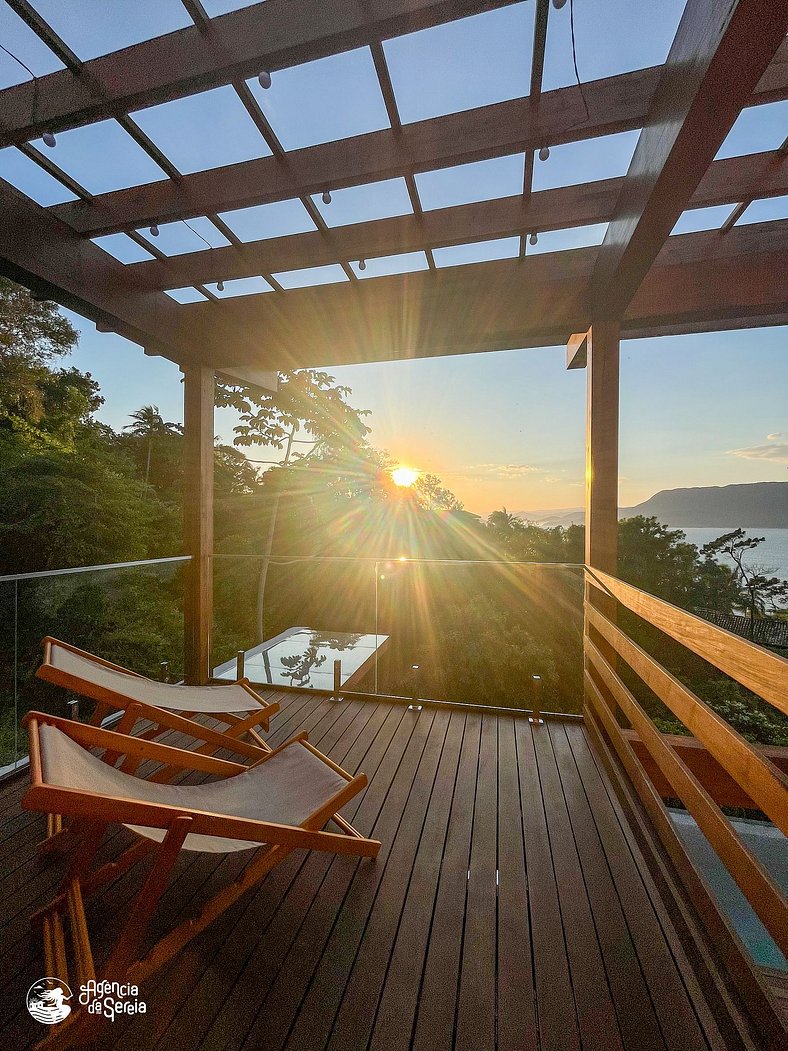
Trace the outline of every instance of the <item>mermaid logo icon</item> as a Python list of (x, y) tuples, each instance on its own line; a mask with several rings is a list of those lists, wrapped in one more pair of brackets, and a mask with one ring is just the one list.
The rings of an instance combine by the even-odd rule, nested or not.
[(35, 982), (27, 992), (27, 1008), (32, 1017), (39, 1022), (49, 1025), (61, 1022), (71, 1013), (71, 1007), (68, 1002), (72, 997), (71, 990), (65, 982), (53, 977), (46, 977)]

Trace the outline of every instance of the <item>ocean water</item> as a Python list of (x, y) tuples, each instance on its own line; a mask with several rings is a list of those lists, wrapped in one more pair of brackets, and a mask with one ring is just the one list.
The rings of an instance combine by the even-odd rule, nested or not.
[[(750, 537), (765, 537), (764, 542), (747, 555), (746, 562), (759, 564), (769, 571), (769, 575), (775, 575), (782, 579), (788, 579), (788, 529), (760, 529), (748, 528), (745, 532)], [(732, 530), (722, 527), (713, 528), (707, 527), (687, 527), (682, 529), (689, 542), (700, 548), (706, 543)], [(720, 556), (720, 561), (725, 564), (734, 565), (727, 556)]]

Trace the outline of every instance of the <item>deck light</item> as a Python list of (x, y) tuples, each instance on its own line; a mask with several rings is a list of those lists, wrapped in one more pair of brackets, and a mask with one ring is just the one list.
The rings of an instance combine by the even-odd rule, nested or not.
[(42, 139), (45, 145), (50, 148), (55, 148), (56, 144), (56, 138), (53, 132), (49, 130), (45, 130), (42, 136)]
[(217, 286), (217, 291), (222, 292), (223, 292), (225, 287), (223, 282), (224, 281), (220, 280), (217, 283), (216, 288)]
[(540, 161), (546, 161), (549, 159), (550, 153), (549, 147), (543, 146), (539, 151), (538, 155)]
[(155, 237), (159, 237), (159, 228), (157, 224), (153, 224), (149, 230), (151, 236)]
[(536, 232), (532, 232), (529, 237), (529, 242), (532, 246), (537, 244), (538, 240), (538, 236)]
[(366, 270), (366, 262), (364, 259), (360, 259), (358, 263), (358, 269), (362, 271)]
[(566, 5), (566, 0), (553, 0), (553, 7), (557, 10), (561, 9)]
[(325, 190), (322, 194), (322, 202), (327, 205), (331, 203), (331, 194), (329, 190)]
[(268, 89), (271, 87), (272, 81), (271, 73), (263, 69), (258, 75), (258, 81), (262, 89)]

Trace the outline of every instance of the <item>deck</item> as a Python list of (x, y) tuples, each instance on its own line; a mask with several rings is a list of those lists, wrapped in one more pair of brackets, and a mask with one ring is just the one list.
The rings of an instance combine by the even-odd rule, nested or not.
[[(553, 721), (535, 728), (525, 719), (426, 707), (420, 712), (382, 702), (334, 701), (308, 693), (273, 694), (283, 704), (269, 738), (275, 743), (306, 727), (313, 742), (349, 769), (366, 771), (371, 784), (344, 812), (360, 830), (384, 843), (377, 862), (296, 853), (207, 931), (144, 990), (148, 1013), (108, 1025), (101, 1047), (139, 1051), (147, 1048), (212, 1049), (430, 1051), (553, 1051), (693, 1051), (731, 1046), (721, 1036), (608, 779), (580, 723)], [(30, 932), (28, 915), (50, 898), (63, 863), (36, 857), (43, 821), (18, 809), (24, 781), (0, 793), (0, 946), (0, 1046), (22, 1048), (41, 1038), (43, 1027), (29, 1018), (23, 998), (32, 981), (43, 976), (39, 939)], [(219, 859), (186, 854), (159, 910), (169, 922), (194, 910), (201, 897), (238, 872), (247, 860), (246, 852)], [(99, 960), (114, 915), (126, 909), (141, 874), (135, 869), (108, 886), (87, 910)], [(119, 830), (102, 849), (116, 853), (127, 833)]]

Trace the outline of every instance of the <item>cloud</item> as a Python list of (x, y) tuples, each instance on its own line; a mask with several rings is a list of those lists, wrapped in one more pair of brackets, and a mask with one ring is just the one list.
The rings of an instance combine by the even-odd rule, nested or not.
[(532, 473), (540, 473), (543, 469), (530, 464), (515, 464), (488, 463), (484, 464), (467, 465), (458, 472), (472, 478), (493, 478), (506, 479), (520, 477)]
[(774, 441), (774, 435), (768, 435), (771, 444), (762, 445), (728, 451), (729, 455), (744, 459), (772, 461), (778, 463), (788, 464), (788, 443)]
[(775, 432), (767, 435), (767, 440), (771, 442), (776, 441), (783, 438), (785, 435), (781, 432)]

